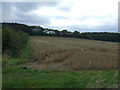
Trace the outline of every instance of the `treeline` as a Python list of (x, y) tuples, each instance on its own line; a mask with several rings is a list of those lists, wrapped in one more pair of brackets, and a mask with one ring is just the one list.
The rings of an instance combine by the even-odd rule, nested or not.
[(25, 47), (29, 37), (30, 36), (26, 33), (22, 31), (24, 30), (15, 30), (17, 29), (13, 28), (9, 25), (5, 26), (3, 24), (2, 31), (2, 47), (3, 57), (17, 57), (22, 53), (22, 49)]
[(2, 23), (3, 29), (4, 27), (8, 27), (8, 26), (17, 31), (22, 31), (27, 33), (32, 36), (51, 36), (64, 37), (68, 37), (81, 38), (86, 39), (97, 40), (106, 41), (115, 42), (119, 42), (120, 33), (119, 35), (119, 33), (115, 33), (101, 32), (89, 32), (81, 33), (78, 31), (71, 32), (68, 30), (64, 30), (60, 31), (55, 29), (52, 29), (44, 28), (40, 26), (29, 26), (24, 24), (12, 23)]

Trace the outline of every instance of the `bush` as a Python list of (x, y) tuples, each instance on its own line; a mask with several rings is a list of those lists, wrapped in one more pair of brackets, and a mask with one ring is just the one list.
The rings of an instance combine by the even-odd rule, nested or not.
[(24, 47), (26, 44), (28, 40), (28, 34), (27, 34), (22, 31), (16, 31), (10, 28), (11, 27), (5, 27), (7, 28), (3, 28), (2, 33), (2, 47), (3, 55), (7, 53), (8, 51), (9, 53), (9, 55), (13, 57), (16, 57), (20, 55), (21, 51)]

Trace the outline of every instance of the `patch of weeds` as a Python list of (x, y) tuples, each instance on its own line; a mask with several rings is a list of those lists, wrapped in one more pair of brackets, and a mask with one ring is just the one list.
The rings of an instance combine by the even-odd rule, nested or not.
[(30, 61), (32, 57), (31, 51), (30, 42), (27, 43), (27, 44), (23, 49), (21, 54), (19, 58), (26, 59), (24, 60), (29, 60)]
[(18, 58), (14, 58), (9, 60), (10, 65), (17, 65), (22, 64), (29, 61), (26, 61), (28, 60)]

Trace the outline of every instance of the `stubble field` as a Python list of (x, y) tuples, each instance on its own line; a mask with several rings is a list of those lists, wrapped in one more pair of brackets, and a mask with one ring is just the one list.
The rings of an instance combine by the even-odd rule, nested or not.
[(109, 42), (101, 41), (89, 40), (73, 38), (54, 37), (45, 37), (37, 36), (34, 36), (30, 37), (31, 48), (32, 50), (32, 55), (33, 61), (28, 63), (23, 64), (28, 68), (31, 68), (37, 70), (61, 70), (59, 71), (68, 70), (74, 70), (72, 71), (79, 70), (109, 70), (118, 69), (118, 43)]

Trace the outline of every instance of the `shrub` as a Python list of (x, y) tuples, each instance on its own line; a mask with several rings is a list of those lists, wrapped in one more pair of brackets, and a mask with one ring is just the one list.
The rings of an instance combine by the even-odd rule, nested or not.
[(20, 54), (22, 47), (23, 49), (26, 44), (28, 39), (28, 34), (27, 34), (22, 31), (16, 31), (10, 28), (11, 27), (5, 27), (7, 28), (3, 28), (2, 33), (2, 46), (3, 56), (4, 54), (5, 53), (9, 51), (11, 56), (14, 57), (16, 57)]

